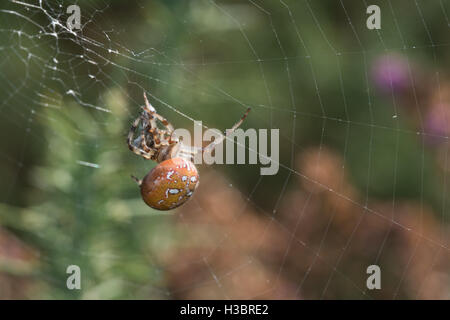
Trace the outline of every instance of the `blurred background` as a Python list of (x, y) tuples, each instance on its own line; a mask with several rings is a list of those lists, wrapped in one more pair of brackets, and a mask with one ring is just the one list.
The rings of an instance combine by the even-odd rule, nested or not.
[[(450, 277), (448, 153), (450, 94), (449, 1), (439, 0), (370, 1), (236, 1), (33, 1), (2, 1), (0, 8), (0, 286), (0, 299), (450, 299)], [(252, 111), (242, 127), (260, 129), (280, 128), (280, 171), (274, 176), (260, 176), (260, 165), (198, 165), (201, 179), (193, 199), (176, 210), (161, 213), (146, 206), (129, 174), (142, 177), (156, 164), (130, 153), (125, 141), (132, 121), (138, 116), (144, 89), (156, 110), (179, 128), (193, 129), (193, 120), (202, 120), (206, 126), (223, 130), (230, 127), (250, 105)], [(71, 33), (66, 26), (68, 5), (77, 4), (81, 11), (81, 29)], [(381, 267), (381, 290), (367, 290), (367, 266), (375, 264)], [(373, 3), (381, 8), (381, 30), (368, 30), (366, 8)], [(66, 285), (68, 265), (78, 265), (81, 270), (81, 290), (69, 290)]]

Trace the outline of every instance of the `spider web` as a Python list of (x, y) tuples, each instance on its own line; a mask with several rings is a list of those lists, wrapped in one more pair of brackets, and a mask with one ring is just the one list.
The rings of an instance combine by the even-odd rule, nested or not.
[[(441, 105), (449, 105), (447, 62), (448, 3), (441, 1), (376, 1), (381, 9), (382, 27), (379, 31), (366, 29), (368, 2), (335, 1), (332, 5), (321, 1), (291, 1), (267, 2), (254, 0), (235, 2), (209, 0), (181, 4), (138, 1), (124, 4), (95, 1), (6, 2), (0, 10), (2, 119), (4, 137), (0, 154), (3, 163), (1, 224), (30, 247), (33, 254), (27, 261), (33, 270), (23, 273), (50, 298), (301, 298), (448, 298), (450, 294), (447, 206), (447, 126), (436, 132), (427, 127), (431, 91)], [(173, 213), (158, 213), (144, 206), (129, 174), (145, 175), (152, 165), (130, 153), (124, 141), (130, 125), (139, 112), (144, 90), (155, 108), (177, 127), (193, 128), (193, 120), (202, 120), (205, 128), (232, 125), (249, 106), (253, 108), (243, 128), (280, 128), (280, 169), (276, 176), (260, 176), (258, 166), (200, 166), (202, 183), (193, 200)], [(399, 93), (390, 74), (386, 91), (382, 95), (373, 80), (374, 65), (380, 56), (394, 61), (400, 55), (408, 90)], [(80, 265), (83, 276), (81, 291), (70, 291), (65, 286), (67, 265)], [(372, 264), (381, 266), (382, 290), (366, 289), (367, 267)], [(82, 29), (74, 31), (68, 30), (66, 8), (72, 4), (80, 5)], [(411, 17), (402, 16), (406, 6)]]

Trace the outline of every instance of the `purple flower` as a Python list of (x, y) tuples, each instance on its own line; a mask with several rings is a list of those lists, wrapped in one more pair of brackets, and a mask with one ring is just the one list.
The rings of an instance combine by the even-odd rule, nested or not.
[(410, 82), (409, 79), (408, 64), (405, 57), (401, 55), (397, 54), (386, 54), (379, 57), (374, 63), (372, 69), (372, 77), (376, 85), (382, 92), (390, 93), (392, 89), (395, 92), (404, 90), (408, 87)]

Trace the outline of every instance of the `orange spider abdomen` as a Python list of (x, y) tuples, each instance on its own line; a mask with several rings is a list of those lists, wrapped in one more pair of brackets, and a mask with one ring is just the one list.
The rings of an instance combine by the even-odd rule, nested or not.
[(146, 204), (155, 209), (162, 210), (168, 210), (176, 208), (186, 202), (192, 195), (199, 183), (199, 177), (197, 169), (193, 163), (183, 158), (171, 158), (160, 163), (154, 168), (144, 177), (140, 186), (142, 198)]

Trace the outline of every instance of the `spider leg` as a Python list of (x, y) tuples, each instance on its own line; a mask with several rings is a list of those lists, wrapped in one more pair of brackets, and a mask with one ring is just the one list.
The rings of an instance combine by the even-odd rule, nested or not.
[(128, 135), (127, 139), (127, 143), (130, 150), (136, 154), (141, 156), (146, 159), (152, 159), (152, 155), (154, 154), (150, 148), (148, 153), (132, 143), (134, 142), (134, 136), (141, 120), (143, 120), (141, 116), (136, 119), (133, 122)]
[(157, 148), (159, 148), (159, 144), (158, 147), (154, 142), (153, 148), (149, 147), (147, 143), (147, 140), (145, 136), (144, 131), (141, 135), (140, 140), (140, 146), (142, 150), (143, 150), (150, 156), (151, 160), (156, 160), (157, 152)]
[[(170, 145), (177, 142), (176, 139), (172, 140), (172, 135), (174, 131), (173, 125), (165, 118), (157, 113), (154, 107), (150, 103), (146, 95), (145, 90), (143, 94), (144, 96), (145, 106), (142, 107), (146, 115), (148, 116), (150, 124), (150, 128), (148, 130), (154, 138), (154, 145), (156, 149), (162, 145)], [(156, 120), (159, 120), (165, 128), (165, 130), (159, 129)]]
[(138, 185), (139, 187), (142, 183), (142, 181), (143, 180), (139, 179), (133, 175), (131, 175), (131, 177)]
[(207, 152), (212, 152), (217, 145), (219, 144), (237, 129), (243, 122), (247, 116), (251, 109), (252, 108), (248, 108), (244, 114), (237, 123), (235, 123), (231, 129), (226, 131), (228, 132), (227, 133), (219, 138), (215, 139), (215, 140), (205, 147), (200, 150), (204, 153)]
[(131, 149), (135, 146), (133, 144), (134, 136), (141, 120), (141, 117), (137, 117), (133, 122), (129, 131), (127, 139), (127, 143), (131, 151), (133, 151), (133, 149)]
[(148, 145), (147, 145), (144, 132), (142, 132), (140, 136), (140, 145), (141, 149), (148, 153), (152, 151), (151, 150), (149, 146), (148, 148)]
[(153, 159), (152, 157), (154, 153), (150, 150), (152, 152), (147, 152), (138, 147), (132, 145), (129, 147), (131, 151), (140, 156), (148, 160), (152, 160)]
[(169, 133), (172, 133), (174, 130), (174, 128), (172, 124), (165, 118), (157, 113), (155, 109), (150, 103), (147, 98), (145, 91), (144, 90), (144, 95), (145, 107), (144, 109), (154, 117), (158, 119), (166, 128)]

